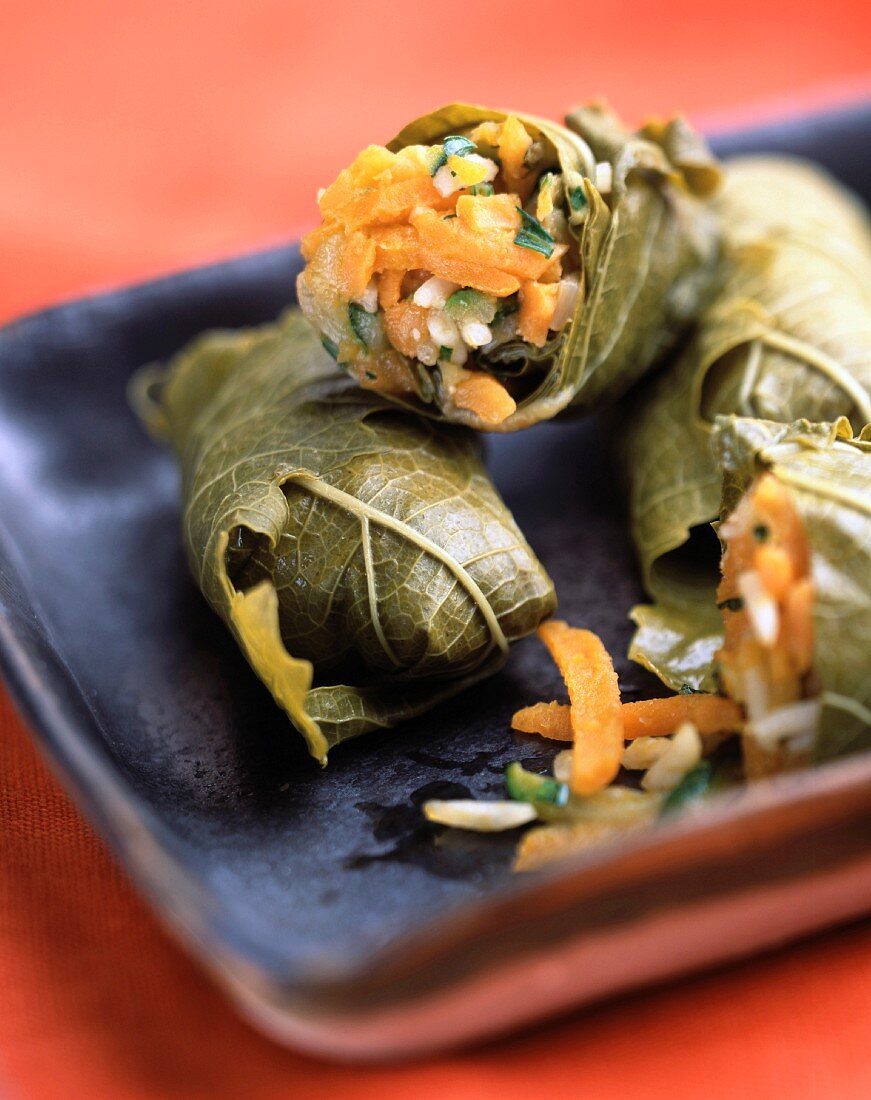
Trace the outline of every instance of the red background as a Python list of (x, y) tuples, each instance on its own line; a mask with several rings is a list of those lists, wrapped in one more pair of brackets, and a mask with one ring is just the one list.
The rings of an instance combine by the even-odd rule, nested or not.
[[(364, 142), (387, 140), (408, 118), (456, 97), (558, 116), (570, 104), (604, 92), (628, 118), (680, 109), (703, 121), (752, 118), (760, 109), (828, 103), (871, 89), (871, 20), (866, 0), (687, 3), (676, 0), (526, 4), (444, 0), (428, 9), (409, 3), (356, 4), (343, 0), (305, 6), (273, 0), (127, 3), (0, 0), (0, 317), (6, 318), (56, 299), (284, 240), (314, 222), (314, 194)], [(237, 1019), (209, 983), (167, 939), (40, 762), (6, 701), (0, 698), (0, 1079), (23, 1097), (379, 1097), (640, 1097), (865, 1097), (871, 1094), (867, 1032), (871, 929), (864, 924), (741, 966), (601, 1007), (510, 1042), (401, 1068), (335, 1068), (273, 1047)]]

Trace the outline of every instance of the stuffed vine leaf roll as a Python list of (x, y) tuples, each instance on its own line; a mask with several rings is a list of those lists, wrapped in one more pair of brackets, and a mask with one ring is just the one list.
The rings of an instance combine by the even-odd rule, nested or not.
[[(716, 416), (732, 414), (788, 422), (801, 418), (827, 422), (846, 415), (857, 430), (871, 419), (871, 225), (861, 204), (819, 169), (788, 158), (750, 157), (726, 165), (724, 186), (715, 203), (722, 219), (725, 242), (723, 285), (678, 361), (636, 395), (625, 411), (622, 444), (630, 486), (631, 524), (647, 588), (656, 603), (633, 612), (640, 629), (633, 644), (633, 656), (645, 663), (670, 666), (675, 678), (697, 686), (706, 679), (721, 627), (709, 596), (717, 581), (717, 541), (708, 525), (718, 516), (722, 476), (710, 447)], [(689, 632), (696, 638), (693, 648), (683, 644)]]
[(871, 747), (871, 441), (853, 438), (845, 418), (830, 426), (800, 421), (789, 426), (734, 417), (718, 419), (714, 435), (715, 452), (724, 477), (722, 511), (723, 575), (716, 599), (724, 620), (724, 642), (717, 655), (717, 674), (721, 688), (745, 708), (748, 722), (743, 735), (746, 772), (751, 778), (810, 760), (829, 758), (857, 748)]
[(163, 372), (139, 379), (137, 404), (154, 433), (172, 440), (183, 474), (184, 538), (191, 568), (207, 600), (231, 629), (247, 659), (322, 762), (331, 746), (352, 736), (416, 715), (500, 667), (511, 641), (531, 632), (556, 606), (552, 584), (487, 477), (474, 433), (418, 418), (359, 388), (334, 366), (300, 313), (293, 309), (276, 324), (249, 331), (208, 333), (181, 352)]
[(675, 341), (699, 312), (715, 276), (719, 229), (704, 200), (716, 188), (720, 173), (703, 143), (680, 119), (631, 132), (602, 104), (579, 109), (568, 117), (566, 127), (531, 117), (454, 103), (410, 123), (387, 147), (370, 145), (318, 196), (323, 223), (302, 241), (307, 266), (297, 282), (300, 305), (338, 362), (364, 386), (418, 411), (485, 430), (512, 431), (553, 416), (571, 404), (584, 410), (622, 394)]

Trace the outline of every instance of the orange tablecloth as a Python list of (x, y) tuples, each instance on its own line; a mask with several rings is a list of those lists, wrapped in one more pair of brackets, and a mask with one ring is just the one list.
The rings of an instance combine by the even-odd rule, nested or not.
[[(313, 222), (315, 192), (366, 139), (385, 140), (409, 115), (456, 96), (556, 114), (575, 100), (604, 91), (629, 117), (681, 108), (702, 116), (748, 108), (760, 99), (818, 101), (866, 87), (871, 28), (866, 0), (831, 0), (823, 6), (781, 0), (702, 5), (672, 0), (555, 1), (547, 6), (445, 0), (429, 12), (409, 3), (300, 5), (278, 0), (124, 3), (48, 1), (4, 6), (0, 55), (0, 315), (6, 317), (56, 298), (277, 241)], [(169, 941), (40, 761), (7, 701), (0, 695), (0, 1092), (30, 1098), (281, 1097), (529, 1097), (735, 1097), (850, 1098), (871, 1096), (871, 1068), (866, 1039), (871, 974), (871, 926), (861, 925), (738, 967), (601, 1007), (509, 1043), (399, 1068), (337, 1068), (275, 1048), (239, 1021), (210, 983)]]

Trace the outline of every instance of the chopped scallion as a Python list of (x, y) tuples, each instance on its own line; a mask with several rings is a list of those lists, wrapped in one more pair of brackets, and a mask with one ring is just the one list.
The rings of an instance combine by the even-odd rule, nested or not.
[(535, 217), (518, 207), (521, 218), (521, 226), (513, 242), (521, 247), (536, 251), (548, 258), (554, 253), (554, 239)]
[(545, 803), (563, 808), (569, 800), (569, 787), (553, 778), (526, 771), (519, 762), (513, 762), (506, 770), (506, 787), (511, 798), (516, 800), (537, 803)]
[(462, 157), (476, 151), (476, 145), (467, 138), (460, 135), (449, 135), (444, 140), (430, 167), (430, 175), (434, 177), (436, 173), (447, 161), (449, 156), (453, 155)]
[(705, 760), (688, 772), (668, 795), (662, 805), (660, 811), (660, 816), (665, 817), (684, 809), (699, 801), (709, 793), (713, 774), (713, 768), (710, 760)]

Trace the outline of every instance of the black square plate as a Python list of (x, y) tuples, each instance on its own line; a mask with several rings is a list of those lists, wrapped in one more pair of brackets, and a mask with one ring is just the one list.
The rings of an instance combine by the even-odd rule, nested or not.
[[(560, 692), (559, 678), (537, 642), (521, 643), (502, 675), (411, 725), (344, 746), (322, 774), (197, 593), (182, 562), (175, 462), (146, 439), (125, 403), (126, 378), (143, 362), (167, 356), (204, 328), (266, 322), (291, 301), (299, 254), (290, 247), (74, 303), (19, 321), (0, 332), (0, 654), (6, 679), (42, 746), (162, 916), (267, 1029), (283, 1039), (340, 1057), (407, 1054), (497, 1032), (610, 992), (749, 952), (871, 908), (871, 760), (851, 760), (750, 794), (737, 807), (720, 807), (534, 877), (511, 876), (512, 837), (482, 837), (427, 826), (416, 807), (428, 796), (494, 795), (510, 759), (541, 763), (553, 752), (537, 739), (509, 735), (509, 716), (517, 706)], [(614, 653), (624, 653), (629, 634), (625, 611), (641, 596), (605, 442), (605, 424), (595, 421), (536, 428), (488, 442), (490, 464), (500, 488), (558, 586), (562, 615), (598, 630)], [(782, 150), (813, 156), (866, 196), (871, 195), (871, 109), (862, 106), (720, 139), (719, 151)], [(651, 691), (653, 681), (624, 661), (618, 667), (627, 697)]]

